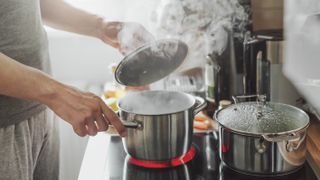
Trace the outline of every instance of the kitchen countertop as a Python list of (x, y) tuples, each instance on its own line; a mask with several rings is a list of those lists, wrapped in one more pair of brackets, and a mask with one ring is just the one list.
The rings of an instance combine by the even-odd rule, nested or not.
[(107, 148), (110, 142), (110, 135), (107, 134), (103, 132), (99, 132), (96, 136), (90, 138), (88, 142), (87, 146), (79, 173), (78, 180), (87, 180), (92, 179), (96, 180), (100, 179), (104, 176), (105, 162), (106, 160), (107, 162), (108, 154), (108, 148)]

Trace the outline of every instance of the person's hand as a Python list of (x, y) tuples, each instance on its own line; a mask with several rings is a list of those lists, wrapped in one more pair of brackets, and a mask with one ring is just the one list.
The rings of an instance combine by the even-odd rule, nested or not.
[(99, 25), (98, 28), (98, 36), (101, 40), (117, 49), (123, 54), (128, 54), (128, 53), (145, 44), (154, 40), (154, 38), (151, 33), (148, 32), (143, 26), (138, 23), (130, 22), (110, 22), (104, 21), (102, 20)]
[(126, 132), (124, 127), (116, 114), (105, 104), (101, 98), (91, 93), (83, 92), (72, 87), (64, 85), (60, 85), (57, 89), (56, 93), (45, 103), (59, 116), (64, 120), (71, 124), (73, 128), (75, 133), (82, 137), (88, 135), (92, 136), (97, 134), (97, 132), (104, 131), (108, 129), (109, 124), (112, 124), (114, 126), (121, 136), (126, 136)]

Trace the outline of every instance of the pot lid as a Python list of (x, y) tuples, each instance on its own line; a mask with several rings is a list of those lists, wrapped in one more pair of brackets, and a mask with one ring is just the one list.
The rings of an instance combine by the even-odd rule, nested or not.
[(289, 105), (278, 103), (266, 102), (268, 103), (256, 102), (245, 102), (232, 105), (220, 111), (215, 115), (217, 119), (220, 124), (232, 130), (238, 131), (243, 133), (260, 134), (286, 133), (285, 132), (298, 130), (305, 127), (309, 124), (309, 118), (307, 114), (303, 111), (298, 108)]
[(171, 39), (161, 39), (145, 45), (132, 52), (126, 56), (124, 58), (119, 64), (116, 69), (115, 74), (115, 78), (117, 82), (123, 85), (130, 86), (142, 86), (150, 84), (159, 80), (165, 77), (171, 73), (181, 65), (187, 55), (188, 50), (188, 46), (183, 42), (179, 40)]

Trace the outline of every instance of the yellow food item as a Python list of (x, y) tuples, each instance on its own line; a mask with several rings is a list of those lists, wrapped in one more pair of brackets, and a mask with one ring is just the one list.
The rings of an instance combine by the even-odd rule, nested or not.
[(104, 92), (104, 97), (107, 98), (120, 98), (124, 96), (125, 94), (125, 90), (119, 89), (115, 89), (117, 90), (108, 90)]
[(115, 96), (116, 98), (120, 98), (124, 96), (126, 92), (126, 91), (122, 89), (118, 89), (120, 90), (117, 90)]
[(104, 96), (105, 98), (109, 98), (116, 97), (116, 91), (114, 90), (108, 90), (104, 92)]
[(118, 111), (117, 101), (119, 101), (115, 98), (109, 98), (105, 99), (106, 98), (103, 99), (106, 104), (114, 111)]

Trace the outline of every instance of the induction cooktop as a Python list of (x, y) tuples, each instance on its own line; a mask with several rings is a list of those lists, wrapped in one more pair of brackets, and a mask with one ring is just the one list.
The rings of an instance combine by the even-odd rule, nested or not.
[(105, 180), (217, 180), (215, 179), (224, 180), (297, 180), (317, 180), (317, 178), (307, 161), (300, 170), (290, 174), (281, 176), (261, 177), (246, 175), (231, 170), (220, 161), (218, 151), (218, 139), (216, 133), (212, 132), (210, 133), (198, 133), (193, 135), (193, 145), (196, 149), (196, 154), (193, 159), (184, 164), (175, 167), (167, 168), (146, 168), (130, 163), (130, 157), (125, 153), (122, 142), (120, 137), (116, 136), (112, 136), (108, 148), (108, 158), (105, 167)]

